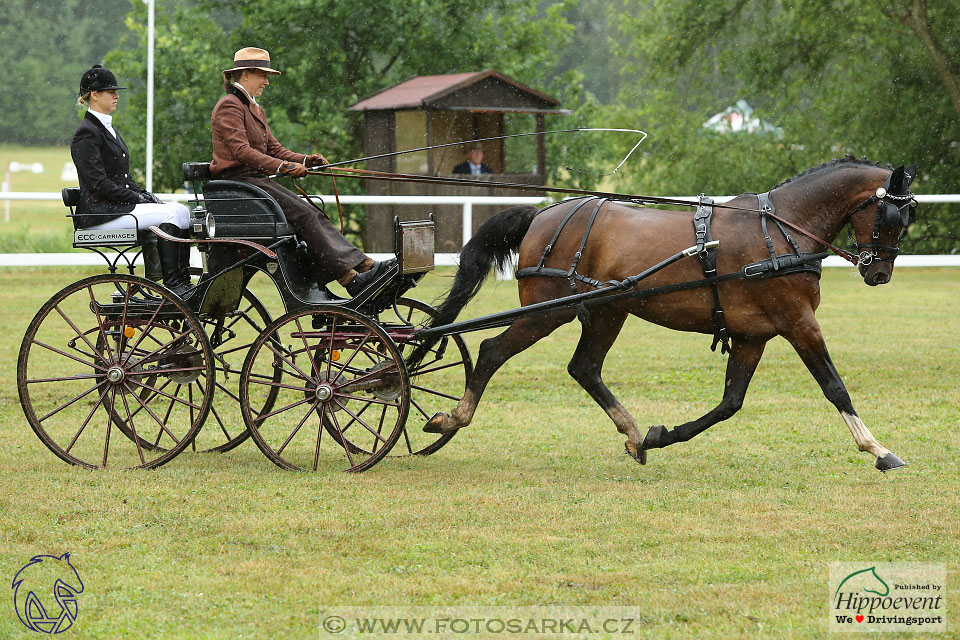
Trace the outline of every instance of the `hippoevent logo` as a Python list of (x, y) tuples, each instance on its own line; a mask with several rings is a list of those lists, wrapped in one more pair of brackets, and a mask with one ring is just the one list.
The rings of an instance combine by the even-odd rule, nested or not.
[(829, 611), (831, 632), (870, 632), (895, 631), (942, 632), (946, 630), (945, 592), (946, 572), (944, 564), (918, 563), (831, 563), (830, 568), (830, 596)]
[(71, 563), (69, 552), (60, 556), (40, 555), (32, 557), (15, 575), (11, 587), (14, 592), (14, 603), (17, 615), (24, 626), (33, 631), (46, 634), (58, 634), (70, 628), (76, 620), (78, 612), (77, 595), (83, 592), (84, 586), (77, 571)]

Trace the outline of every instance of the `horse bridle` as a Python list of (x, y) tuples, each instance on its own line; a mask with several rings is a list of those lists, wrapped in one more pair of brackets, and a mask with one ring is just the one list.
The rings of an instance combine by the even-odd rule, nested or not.
[[(872, 243), (859, 243), (851, 228), (852, 243), (858, 254), (858, 264), (868, 265), (875, 261), (894, 261), (899, 252), (899, 247), (888, 246), (879, 243), (880, 229), (893, 229), (899, 225), (901, 231), (900, 236), (901, 240), (907, 228), (915, 221), (917, 203), (908, 186), (906, 194), (898, 195), (889, 193), (890, 178), (872, 195), (849, 214), (848, 218), (876, 202), (877, 204), (872, 233)], [(879, 255), (881, 251), (888, 253), (886, 257)]]

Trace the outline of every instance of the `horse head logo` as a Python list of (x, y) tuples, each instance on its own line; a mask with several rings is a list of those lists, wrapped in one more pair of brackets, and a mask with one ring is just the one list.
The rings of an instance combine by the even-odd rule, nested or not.
[(39, 555), (34, 557), (18, 571), (13, 580), (14, 602), (17, 614), (21, 622), (28, 628), (34, 631), (47, 634), (61, 633), (71, 627), (77, 617), (78, 609), (76, 596), (83, 592), (84, 587), (78, 573), (71, 563), (69, 552), (59, 556)]
[(859, 590), (884, 597), (891, 593), (888, 584), (876, 574), (876, 567), (870, 567), (850, 574), (842, 580), (835, 593), (835, 598), (845, 584), (850, 583), (847, 589), (855, 591)]

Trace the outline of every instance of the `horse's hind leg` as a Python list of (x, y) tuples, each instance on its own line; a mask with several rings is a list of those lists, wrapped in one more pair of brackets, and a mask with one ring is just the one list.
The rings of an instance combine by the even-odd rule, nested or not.
[(643, 441), (643, 448), (647, 449), (664, 447), (675, 443), (689, 440), (718, 422), (728, 419), (741, 409), (749, 384), (763, 353), (768, 338), (736, 338), (732, 339), (732, 345), (727, 365), (723, 398), (715, 408), (696, 420), (680, 425), (668, 430), (662, 425), (657, 425), (650, 428)]
[(642, 438), (635, 419), (616, 398), (602, 380), (601, 371), (605, 357), (618, 336), (628, 313), (607, 313), (593, 312), (589, 321), (582, 326), (582, 334), (574, 354), (568, 365), (568, 372), (588, 393), (607, 414), (615, 424), (619, 432), (627, 436), (625, 447), (628, 454), (642, 464), (646, 463), (646, 452), (641, 448)]
[(837, 408), (851, 432), (860, 451), (866, 451), (876, 456), (874, 467), (884, 472), (906, 465), (899, 457), (880, 445), (858, 415), (853, 406), (849, 395), (830, 357), (818, 324), (813, 320), (784, 337), (788, 339), (820, 386), (826, 398)]
[(466, 389), (458, 404), (451, 414), (439, 413), (432, 417), (422, 429), (427, 432), (442, 433), (458, 430), (470, 424), (478, 404), (487, 384), (496, 371), (510, 358), (529, 347), (561, 326), (574, 318), (575, 312), (566, 310), (546, 315), (528, 316), (517, 319), (502, 333), (481, 343), (478, 358), (473, 372), (467, 383)]

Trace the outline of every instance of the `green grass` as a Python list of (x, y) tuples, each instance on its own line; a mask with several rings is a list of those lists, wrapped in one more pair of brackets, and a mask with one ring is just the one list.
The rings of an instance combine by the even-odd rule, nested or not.
[[(9, 201), (10, 222), (4, 222), (5, 203), (0, 203), (0, 253), (61, 252), (72, 252), (72, 224), (64, 215), (68, 212), (60, 201)], [(63, 187), (77, 187), (76, 180), (60, 180), (61, 174), (65, 163), (71, 162), (69, 147), (25, 147), (13, 145), (0, 145), (0, 180), (4, 179), (9, 160), (24, 163), (43, 163), (44, 172), (40, 174), (21, 172), (11, 174), (10, 190), (17, 192), (59, 192)]]
[[(223, 456), (185, 453), (155, 472), (85, 471), (65, 465), (40, 443), (23, 418), (15, 390), (15, 363), (21, 337), (35, 310), (56, 290), (89, 270), (0, 269), (0, 329), (3, 333), (0, 410), (0, 575), (9, 578), (33, 555), (70, 552), (85, 584), (77, 625), (67, 633), (76, 638), (192, 638), (317, 637), (318, 609), (350, 605), (629, 605), (645, 611), (635, 638), (827, 638), (828, 563), (835, 561), (915, 561), (947, 563), (949, 636), (956, 637), (960, 411), (960, 271), (947, 269), (899, 269), (890, 285), (870, 289), (849, 269), (826, 269), (820, 319), (831, 353), (862, 417), (881, 443), (909, 462), (907, 468), (882, 476), (856, 447), (844, 423), (784, 340), (771, 341), (740, 414), (687, 443), (652, 452), (646, 467), (629, 460), (613, 424), (564, 371), (579, 333), (571, 324), (509, 362), (492, 381), (473, 423), (436, 455), (421, 459), (387, 459), (365, 475), (289, 473), (274, 467), (250, 441)], [(642, 425), (685, 421), (710, 409), (721, 395), (725, 359), (709, 351), (710, 337), (673, 332), (631, 319), (608, 358), (604, 378)], [(516, 283), (489, 283), (463, 317), (472, 317), (517, 306)], [(0, 637), (28, 637), (8, 599), (0, 608)], [(411, 293), (431, 301), (448, 282), (451, 270), (440, 270)], [(482, 335), (469, 336), (473, 354)]]

